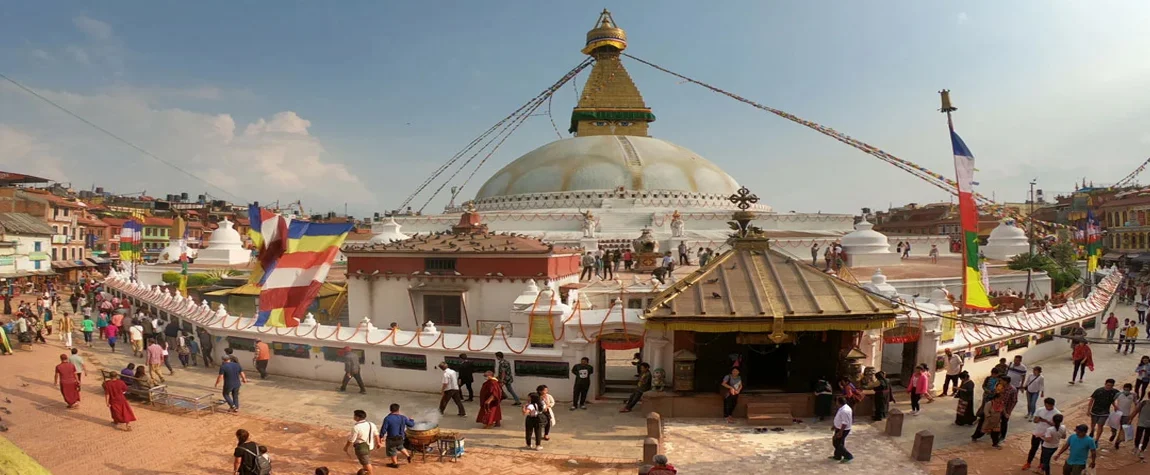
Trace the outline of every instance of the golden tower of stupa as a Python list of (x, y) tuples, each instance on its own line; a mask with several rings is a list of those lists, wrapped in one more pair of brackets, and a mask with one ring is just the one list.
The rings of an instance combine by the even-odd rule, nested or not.
[(596, 27), (587, 33), (585, 46), (581, 52), (594, 57), (595, 63), (585, 85), (579, 101), (572, 113), (570, 131), (578, 136), (613, 135), (648, 136), (648, 124), (656, 119), (647, 105), (620, 60), (620, 54), (627, 46), (625, 31), (617, 26), (608, 10), (604, 9), (596, 23)]

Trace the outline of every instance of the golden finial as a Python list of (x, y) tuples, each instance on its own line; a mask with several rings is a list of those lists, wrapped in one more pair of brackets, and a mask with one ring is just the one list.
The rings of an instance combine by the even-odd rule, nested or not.
[(941, 107), (939, 111), (944, 113), (956, 111), (958, 109), (952, 105), (949, 95), (949, 90), (944, 89), (939, 92), (941, 99)]
[(617, 27), (610, 12), (604, 8), (596, 22), (596, 27), (589, 31), (586, 36), (586, 44), (582, 51), (585, 54), (590, 54), (595, 50), (601, 47), (609, 47), (621, 52), (627, 45), (626, 34), (621, 28)]

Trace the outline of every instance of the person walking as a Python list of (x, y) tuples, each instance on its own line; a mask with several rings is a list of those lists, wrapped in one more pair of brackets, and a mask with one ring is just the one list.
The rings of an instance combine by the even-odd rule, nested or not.
[(834, 448), (834, 453), (830, 458), (845, 464), (851, 462), (854, 457), (846, 447), (845, 441), (851, 431), (853, 422), (853, 411), (844, 397), (840, 396), (835, 400), (840, 406), (834, 418), (833, 423), (834, 434), (832, 438), (832, 445)]
[(143, 343), (144, 333), (144, 327), (138, 322), (136, 322), (129, 327), (129, 337), (132, 350), (134, 356), (143, 356), (143, 351), (144, 347)]
[(1114, 388), (1115, 383), (1115, 379), (1107, 379), (1102, 387), (1096, 389), (1088, 400), (1087, 406), (1091, 420), (1090, 423), (1090, 437), (1094, 438), (1096, 433), (1100, 439), (1103, 433), (1105, 425), (1111, 413), (1111, 410), (1116, 408), (1116, 397), (1119, 391)]
[(1053, 455), (1052, 460), (1057, 460), (1064, 452), (1070, 452), (1063, 469), (1063, 475), (1084, 475), (1088, 464), (1091, 469), (1096, 468), (1097, 445), (1093, 437), (1087, 435), (1088, 427), (1084, 424), (1080, 424), (1075, 429), (1075, 433), (1067, 438), (1067, 442), (1060, 450)]
[(190, 360), (191, 366), (195, 367), (198, 366), (198, 358), (201, 352), (199, 344), (194, 336), (188, 335), (186, 338), (186, 345), (188, 349), (189, 353), (188, 357)]
[(375, 449), (380, 441), (380, 433), (375, 424), (368, 421), (366, 411), (357, 408), (353, 413), (354, 423), (344, 447), (344, 452), (352, 456), (350, 450), (354, 449), (354, 456), (364, 471), (369, 475), (373, 473), (373, 468), (370, 456), (371, 451)]
[(1136, 368), (1136, 379), (1134, 389), (1135, 393), (1137, 393), (1139, 399), (1145, 398), (1148, 386), (1150, 386), (1150, 356), (1142, 356), (1139, 364)]
[(1063, 425), (1064, 417), (1061, 413), (1053, 416), (1052, 422), (1051, 426), (1047, 428), (1043, 438), (1041, 449), (1040, 462), (1044, 475), (1050, 475), (1051, 471), (1051, 463), (1052, 457), (1060, 445), (1061, 441), (1068, 438), (1068, 431), (1065, 425)]
[(1042, 375), (1042, 368), (1036, 365), (1032, 370), (1032, 374), (1026, 376), (1026, 377), (1020, 388), (1026, 393), (1027, 403), (1027, 411), (1026, 420), (1031, 421), (1035, 415), (1039, 398), (1044, 397), (1044, 378)]
[(65, 313), (60, 319), (59, 324), (60, 336), (66, 348), (71, 349), (73, 344), (73, 333), (75, 330), (75, 324), (71, 317), (71, 314)]
[(920, 413), (921, 409), (920, 401), (923, 396), (927, 397), (929, 401), (933, 401), (933, 397), (929, 392), (929, 384), (928, 377), (921, 366), (916, 366), (910, 380), (907, 390), (910, 395), (911, 409), (910, 414), (916, 416)]
[(1004, 376), (993, 379), (994, 386), (987, 391), (975, 431), (971, 437), (972, 442), (979, 440), (984, 434), (990, 433), (993, 448), (1001, 448), (1000, 442), (1002, 437), (1003, 424), (1005, 420), (1003, 416), (1007, 403), (1005, 395), (1010, 388), (1008, 378)]
[(1125, 349), (1122, 354), (1130, 354), (1135, 353), (1137, 340), (1139, 336), (1139, 326), (1132, 321), (1125, 333), (1126, 341)]
[(620, 412), (630, 412), (641, 400), (644, 393), (650, 390), (652, 386), (650, 370), (650, 364), (643, 362), (638, 364), (639, 372), (639, 378), (635, 389), (625, 403), (624, 407), (620, 409)]
[(1072, 377), (1069, 384), (1075, 384), (1075, 378), (1081, 385), (1087, 369), (1093, 371), (1094, 367), (1092, 357), (1092, 351), (1089, 345), (1086, 341), (1075, 341), (1072, 353), (1073, 368), (1072, 373)]
[(480, 390), (480, 407), (476, 422), (484, 425), (483, 429), (489, 429), (494, 426), (500, 426), (502, 414), (500, 405), (503, 398), (503, 386), (495, 376), (493, 371), (488, 370), (484, 373), (485, 381)]
[(595, 259), (592, 253), (589, 251), (582, 256), (580, 261), (582, 269), (579, 281), (588, 280), (592, 280), (592, 276), (595, 271)]
[(1107, 333), (1106, 341), (1113, 341), (1119, 325), (1119, 321), (1114, 312), (1111, 312), (1105, 321), (1105, 325)]
[(148, 369), (149, 383), (153, 385), (166, 382), (160, 369), (163, 364), (163, 348), (155, 341), (150, 341), (145, 351), (145, 362)]
[[(1061, 416), (1061, 412), (1055, 407), (1055, 400), (1052, 398), (1045, 398), (1043, 408), (1037, 410), (1033, 416), (1032, 420), (1034, 424), (1032, 430), (1031, 445), (1028, 454), (1026, 463), (1020, 469), (1024, 471), (1030, 469), (1034, 458), (1039, 453), (1039, 449), (1044, 447), (1044, 443), (1047, 438), (1047, 430), (1055, 424), (1053, 423), (1055, 416)], [(1045, 460), (1040, 459), (1042, 465), (1047, 464), (1049, 457), (1044, 455)], [(1057, 442), (1053, 447), (1057, 449)]]
[[(529, 450), (540, 450), (542, 439), (542, 428), (543, 424), (542, 419), (543, 407), (542, 402), (538, 393), (533, 392), (528, 395), (528, 404), (523, 407), (522, 411), (525, 417), (525, 430), (526, 448)], [(534, 448), (532, 445), (532, 435), (534, 435), (535, 443)]]
[(85, 315), (81, 323), (81, 330), (86, 346), (90, 348), (92, 347), (92, 335), (95, 330), (95, 322), (92, 321), (90, 316)]
[(354, 378), (360, 389), (359, 394), (366, 394), (366, 389), (361, 376), (361, 367), (360, 354), (345, 346), (341, 351), (343, 354), (343, 359), (345, 374), (343, 377), (341, 386), (339, 389), (340, 392), (345, 392), (349, 381)]
[(819, 244), (816, 242), (812, 244), (810, 251), (812, 262), (812, 266), (817, 267), (818, 254), (819, 248)]
[[(1120, 391), (1115, 397), (1115, 408), (1122, 414), (1119, 419), (1116, 430), (1113, 426), (1109, 441), (1113, 442), (1116, 451), (1120, 449), (1120, 444), (1126, 440), (1124, 426), (1130, 425), (1132, 420), (1131, 415), (1134, 411), (1135, 403), (1137, 400), (1136, 395), (1132, 392), (1133, 386), (1129, 383), (1125, 383)], [(1098, 437), (1101, 438), (1101, 433)]]
[(55, 368), (53, 385), (59, 387), (64, 400), (68, 408), (74, 408), (78, 406), (81, 399), (80, 390), (80, 384), (79, 380), (76, 376), (76, 368), (68, 359), (68, 355), (60, 354), (60, 362)]
[(631, 249), (625, 249), (623, 252), (622, 257), (625, 271), (630, 271), (632, 268), (633, 254)]
[(741, 380), (739, 368), (731, 368), (730, 374), (724, 376), (721, 385), (723, 392), (723, 416), (728, 424), (734, 424), (733, 414), (738, 402), (738, 397), (743, 388), (743, 384)]
[(679, 257), (679, 265), (690, 265), (690, 260), (688, 255), (689, 251), (688, 247), (684, 241), (679, 243), (677, 249)]
[(163, 333), (167, 347), (171, 351), (175, 351), (178, 347), (178, 339), (181, 330), (178, 322), (174, 319), (173, 319), (167, 323), (163, 329)]
[(512, 396), (514, 403), (511, 405), (516, 406), (521, 405), (520, 399), (517, 395), (512, 386), (513, 381), (512, 366), (504, 357), (503, 352), (495, 352), (496, 360), (497, 377), (503, 387), (503, 391)]
[(1150, 443), (1150, 398), (1143, 398), (1138, 403), (1131, 416), (1131, 423), (1137, 425), (1134, 441), (1134, 449), (1142, 463), (1146, 463), (1145, 457), (1147, 448)]
[(219, 387), (221, 382), (224, 382), (222, 391), (223, 399), (229, 405), (229, 412), (238, 412), (240, 407), (239, 400), (239, 392), (242, 384), (247, 383), (247, 379), (240, 365), (235, 360), (235, 356), (225, 356), (220, 366), (219, 374), (214, 387)]
[(76, 369), (76, 379), (78, 385), (82, 380), (82, 376), (87, 376), (87, 372), (85, 366), (83, 358), (78, 353), (78, 348), (71, 348), (69, 358), (68, 356), (68, 361), (74, 365)]
[(457, 407), (459, 417), (466, 417), (466, 412), (462, 402), (461, 393), (459, 388), (458, 373), (454, 370), (450, 368), (446, 361), (439, 363), (438, 367), (443, 371), (441, 390), (441, 400), (439, 406), (439, 413), (443, 415), (449, 401), (453, 401)]
[(389, 407), (389, 414), (382, 420), (382, 432), (385, 437), (384, 442), (387, 456), (391, 459), (388, 467), (393, 468), (398, 468), (398, 454), (403, 453), (407, 458), (408, 463), (410, 463), (412, 455), (404, 446), (405, 434), (408, 428), (414, 427), (415, 421), (400, 413), (400, 404), (391, 403)]
[[(265, 475), (270, 472), (270, 462), (261, 462), (261, 458), (259, 455), (259, 444), (250, 440), (250, 433), (244, 429), (240, 429), (236, 430), (237, 445), (233, 452), (234, 463), (232, 472), (236, 475)], [(264, 464), (269, 471), (264, 471), (260, 464)]]
[(206, 368), (210, 368), (214, 365), (213, 348), (213, 343), (211, 335), (207, 333), (204, 329), (200, 328), (197, 333), (198, 334), (204, 363)]
[(964, 361), (962, 357), (953, 353), (949, 347), (944, 350), (944, 357), (945, 379), (943, 388), (940, 397), (944, 397), (948, 395), (948, 390), (951, 384), (954, 383), (954, 390), (952, 394), (957, 397), (959, 382), (959, 374), (963, 371)]
[(1130, 319), (1124, 319), (1123, 323), (1121, 327), (1118, 331), (1119, 338), (1115, 352), (1116, 353), (1121, 352), (1126, 341), (1126, 337), (1127, 329), (1130, 327), (1131, 323)]
[(932, 244), (928, 254), (931, 260), (931, 264), (937, 264), (939, 256), (939, 251), (936, 244)]
[(267, 379), (267, 368), (271, 358), (271, 353), (270, 348), (267, 343), (262, 341), (262, 339), (256, 338), (256, 348), (254, 359), (257, 371), (259, 372), (261, 379)]
[(1023, 364), (1023, 357), (1020, 355), (1015, 355), (1011, 363), (1007, 365), (1005, 375), (1010, 377), (1011, 385), (1017, 390), (1021, 389), (1022, 384), (1028, 375), (1028, 370), (1025, 364)]
[(472, 402), (474, 398), (473, 390), (472, 386), (474, 382), (474, 373), (475, 371), (473, 363), (469, 360), (466, 354), (459, 354), (460, 363), (458, 369), (460, 390), (461, 396), (463, 388), (467, 388), (468, 396), (465, 401)]
[(573, 367), (571, 371), (574, 376), (573, 391), (573, 400), (570, 410), (574, 410), (577, 408), (587, 410), (586, 402), (591, 383), (591, 376), (594, 372), (594, 368), (589, 363), (589, 358), (583, 357), (578, 364)]
[(103, 388), (105, 395), (105, 401), (110, 411), (111, 417), (114, 425), (118, 428), (123, 424), (123, 430), (128, 431), (132, 430), (130, 423), (136, 420), (134, 413), (124, 394), (128, 391), (128, 386), (124, 381), (120, 379), (120, 373), (112, 373), (108, 380), (104, 381)]

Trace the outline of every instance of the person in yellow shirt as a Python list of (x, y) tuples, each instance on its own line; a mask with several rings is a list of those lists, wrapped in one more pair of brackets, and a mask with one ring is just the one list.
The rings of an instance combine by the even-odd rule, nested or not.
[(1136, 342), (1139, 336), (1139, 327), (1133, 323), (1127, 327), (1125, 331), (1125, 349), (1122, 354), (1134, 353), (1135, 351)]

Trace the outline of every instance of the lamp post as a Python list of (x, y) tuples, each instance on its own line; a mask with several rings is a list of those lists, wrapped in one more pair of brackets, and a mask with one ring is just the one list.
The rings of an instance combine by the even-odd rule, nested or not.
[[(1030, 211), (1027, 216), (1028, 229), (1027, 231), (1030, 257), (1032, 262), (1036, 251), (1036, 247), (1034, 237), (1034, 220), (1033, 215), (1035, 208), (1035, 185), (1038, 183), (1036, 178), (1029, 182), (1030, 187), (1029, 196)], [(1030, 297), (1032, 281), (1032, 266), (1028, 266), (1027, 271), (1027, 277), (1026, 288), (1024, 294), (1024, 308), (1028, 308)]]

